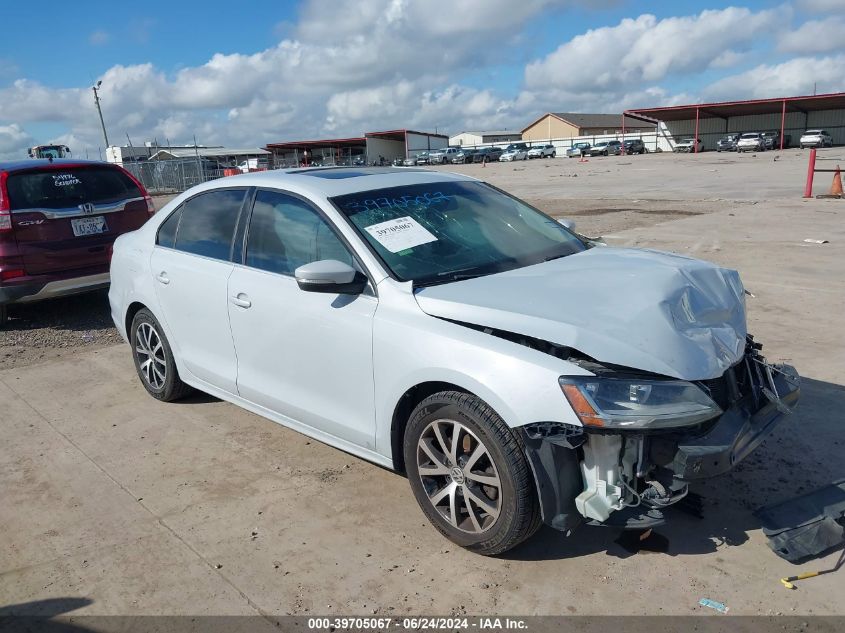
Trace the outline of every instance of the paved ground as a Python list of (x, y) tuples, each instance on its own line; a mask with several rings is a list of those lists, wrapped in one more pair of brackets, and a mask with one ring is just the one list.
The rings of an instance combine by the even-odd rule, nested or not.
[[(603, 232), (609, 243), (663, 248), (707, 258), (739, 269), (754, 298), (748, 298), (750, 328), (773, 360), (788, 359), (805, 376), (802, 406), (758, 451), (734, 473), (696, 488), (705, 500), (705, 519), (679, 515), (652, 539), (657, 552), (630, 553), (616, 541), (618, 534), (601, 528), (583, 528), (568, 538), (548, 529), (504, 558), (488, 559), (465, 553), (441, 538), (418, 511), (405, 479), (226, 404), (201, 395), (181, 404), (162, 405), (147, 396), (135, 378), (128, 348), (124, 344), (77, 352), (49, 362), (10, 367), (0, 354), (0, 491), (0, 592), (4, 606), (54, 598), (90, 600), (78, 614), (364, 614), (377, 613), (564, 614), (684, 614), (697, 612), (702, 596), (727, 603), (735, 614), (845, 614), (845, 571), (809, 580), (792, 593), (779, 586), (779, 577), (832, 564), (834, 555), (797, 569), (771, 554), (750, 510), (845, 475), (845, 351), (841, 316), (845, 307), (845, 201), (800, 200), (802, 161), (796, 152), (770, 164), (720, 178), (693, 167), (693, 161), (722, 160), (722, 155), (690, 157), (656, 156), (595, 160), (578, 166), (562, 159), (541, 164), (488, 166), (491, 181), (532, 199), (583, 201), (595, 193), (594, 209), (627, 208), (632, 219), (647, 214), (646, 179), (623, 172), (623, 161), (654, 168), (650, 199), (677, 200), (676, 210), (696, 212), (636, 229), (589, 223), (622, 211), (589, 212), (587, 203), (573, 202), (583, 232)], [(563, 186), (542, 174), (605, 165), (614, 178), (567, 178)], [(773, 191), (767, 199), (745, 196), (737, 179), (752, 191)], [(824, 238), (829, 244), (805, 244), (803, 238)], [(682, 199), (683, 177), (694, 190)], [(718, 200), (722, 188), (729, 188), (733, 197)], [(729, 156), (741, 165), (753, 158)]]

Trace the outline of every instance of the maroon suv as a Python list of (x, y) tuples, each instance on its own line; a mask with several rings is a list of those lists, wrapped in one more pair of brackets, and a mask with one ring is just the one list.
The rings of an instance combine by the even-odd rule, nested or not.
[(111, 246), (119, 235), (139, 228), (155, 212), (152, 200), (139, 182), (121, 167), (105, 162), (67, 160), (31, 160), (6, 163), (0, 162), (0, 328), (6, 321), (8, 304), (35, 301), (108, 287)]

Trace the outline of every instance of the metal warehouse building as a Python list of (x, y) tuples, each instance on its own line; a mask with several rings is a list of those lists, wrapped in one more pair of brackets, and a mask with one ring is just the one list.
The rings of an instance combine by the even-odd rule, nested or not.
[(840, 145), (845, 144), (845, 93), (802, 96), (664, 107), (630, 109), (624, 115), (658, 123), (659, 145), (665, 149), (672, 149), (677, 142), (684, 138), (696, 137), (701, 139), (703, 150), (714, 150), (718, 139), (728, 133), (777, 131), (781, 133), (782, 147), (797, 146), (801, 135), (808, 129), (823, 129), (832, 135), (834, 144)]
[(446, 135), (402, 129), (367, 133), (361, 137), (268, 143), (266, 149), (273, 154), (273, 162), (277, 167), (284, 166), (290, 167), (313, 164), (326, 166), (333, 165), (373, 164), (383, 161), (388, 164), (396, 159), (412, 157), (422, 152), (447, 147), (448, 138)]
[(521, 132), (522, 141), (541, 141), (556, 139), (614, 134), (621, 134), (623, 129), (629, 133), (645, 133), (654, 132), (655, 126), (654, 122), (632, 117), (619, 114), (556, 113), (550, 113), (545, 114), (525, 127)]

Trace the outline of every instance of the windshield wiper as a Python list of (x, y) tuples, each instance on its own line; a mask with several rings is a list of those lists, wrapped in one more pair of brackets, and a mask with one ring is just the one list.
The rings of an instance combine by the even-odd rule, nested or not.
[[(478, 272), (472, 273), (460, 271), (445, 271), (437, 274), (436, 278), (431, 278), (421, 281), (415, 281), (414, 284), (417, 287), (424, 287), (437, 285), (476, 278), (492, 274), (496, 271)], [(462, 269), (467, 271), (473, 269)]]

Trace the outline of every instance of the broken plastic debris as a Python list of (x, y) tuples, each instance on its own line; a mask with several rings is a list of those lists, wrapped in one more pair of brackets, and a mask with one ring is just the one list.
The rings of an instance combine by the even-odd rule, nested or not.
[(729, 608), (725, 604), (709, 599), (703, 598), (699, 601), (699, 605), (711, 608), (718, 611), (723, 614), (728, 612)]
[(803, 241), (807, 243), (820, 244), (824, 244), (829, 243), (829, 241), (825, 239), (817, 239), (807, 238), (803, 240)]

